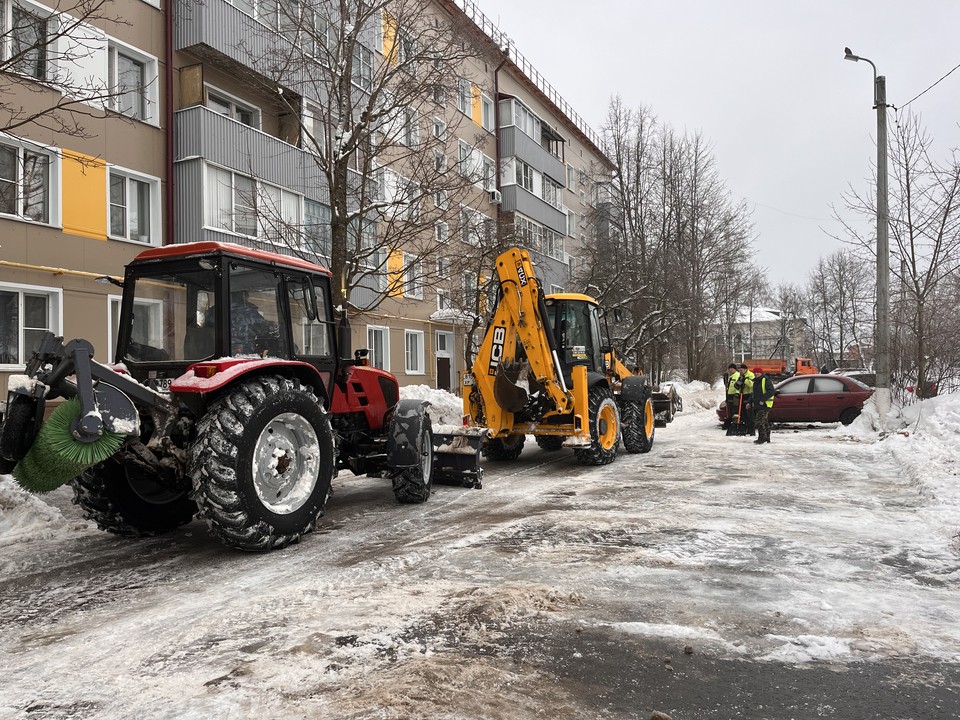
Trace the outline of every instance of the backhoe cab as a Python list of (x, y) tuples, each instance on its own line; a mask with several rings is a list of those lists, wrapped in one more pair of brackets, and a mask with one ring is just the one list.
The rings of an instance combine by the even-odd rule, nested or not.
[(614, 461), (621, 438), (628, 452), (648, 452), (653, 444), (654, 424), (650, 389), (643, 378), (628, 371), (605, 338), (600, 305), (590, 296), (571, 293), (543, 295), (528, 252), (514, 247), (499, 256), (496, 264), (500, 285), (497, 304), (476, 357), (472, 372), (465, 373), (463, 393), (466, 424), (485, 427), (489, 435), (483, 454), (493, 459), (513, 459), (520, 455), (526, 434), (534, 435), (539, 446), (549, 450), (572, 447), (578, 459), (585, 464), (605, 464)]

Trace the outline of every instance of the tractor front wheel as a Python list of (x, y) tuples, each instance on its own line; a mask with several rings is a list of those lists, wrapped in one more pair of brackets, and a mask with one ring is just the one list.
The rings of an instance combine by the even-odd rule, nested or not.
[(582, 464), (597, 465), (609, 464), (615, 459), (620, 438), (620, 415), (611, 391), (606, 385), (597, 385), (589, 390), (589, 427), (592, 441), (590, 447), (576, 450), (575, 455)]
[(645, 400), (638, 399), (626, 401), (623, 405), (622, 412), (624, 446), (628, 453), (646, 453), (651, 450), (654, 440), (655, 426), (653, 402), (648, 396)]
[(287, 546), (314, 528), (317, 519), (323, 513), (333, 477), (335, 448), (329, 415), (311, 388), (296, 380), (280, 376), (261, 376), (240, 381), (235, 388), (210, 406), (199, 424), (197, 441), (191, 449), (191, 474), (194, 484), (194, 496), (214, 535), (229, 546), (248, 551), (264, 551)]
[(132, 478), (118, 459), (110, 458), (84, 471), (70, 483), (74, 491), (74, 503), (80, 506), (86, 518), (95, 521), (100, 529), (126, 537), (146, 537), (164, 534), (190, 522), (198, 509), (186, 491), (175, 491), (141, 473)]
[(399, 468), (395, 469), (391, 477), (393, 490), (398, 502), (408, 504), (423, 503), (429, 499), (432, 489), (433, 443), (431, 425), (428, 417), (426, 422), (421, 423), (415, 441), (418, 464), (414, 466)]

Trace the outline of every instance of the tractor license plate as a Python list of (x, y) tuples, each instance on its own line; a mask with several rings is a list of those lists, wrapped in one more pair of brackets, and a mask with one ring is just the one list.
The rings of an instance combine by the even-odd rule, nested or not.
[(149, 380), (149, 386), (153, 389), (159, 392), (169, 392), (173, 379), (174, 378), (156, 378)]
[(463, 377), (463, 386), (474, 386), (474, 378), (472, 373), (465, 373)]

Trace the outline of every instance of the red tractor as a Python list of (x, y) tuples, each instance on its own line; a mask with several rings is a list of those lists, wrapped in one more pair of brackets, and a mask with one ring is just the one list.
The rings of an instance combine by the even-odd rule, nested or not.
[(312, 529), (324, 509), (336, 470), (389, 477), (398, 501), (417, 504), (429, 498), (433, 476), (434, 445), (426, 402), (400, 399), (396, 377), (366, 364), (364, 349), (344, 360), (337, 351), (340, 334), (331, 309), (330, 271), (306, 261), (229, 244), (206, 242), (166, 246), (141, 252), (125, 271), (123, 298), (114, 366), (94, 362), (92, 346), (82, 339), (66, 343), (48, 332), (27, 368), (26, 376), (13, 382), (0, 435), (0, 472), (10, 472), (30, 451), (41, 428), (45, 401), (59, 397), (79, 399), (80, 411), (69, 432), (77, 448), (110, 434), (124, 436), (119, 450), (72, 478), (76, 501), (102, 529), (129, 536), (154, 535), (175, 529), (199, 514), (224, 544), (244, 550), (266, 550), (285, 546)]

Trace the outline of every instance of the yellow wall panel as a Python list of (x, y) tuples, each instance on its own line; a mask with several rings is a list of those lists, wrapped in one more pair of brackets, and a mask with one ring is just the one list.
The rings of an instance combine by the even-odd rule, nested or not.
[(398, 23), (385, 9), (383, 12), (383, 54), (393, 65), (397, 65), (398, 59), (395, 53), (396, 37)]
[(402, 250), (395, 250), (390, 253), (387, 260), (388, 282), (388, 293), (390, 297), (402, 295), (403, 290), (403, 267), (404, 261)]
[(478, 125), (482, 126), (482, 113), (481, 90), (478, 86), (474, 85), (472, 87), (472, 112), (471, 114), (473, 122)]
[(64, 149), (62, 153), (62, 217), (63, 229), (65, 233), (101, 240), (107, 240), (107, 166), (101, 159)]

